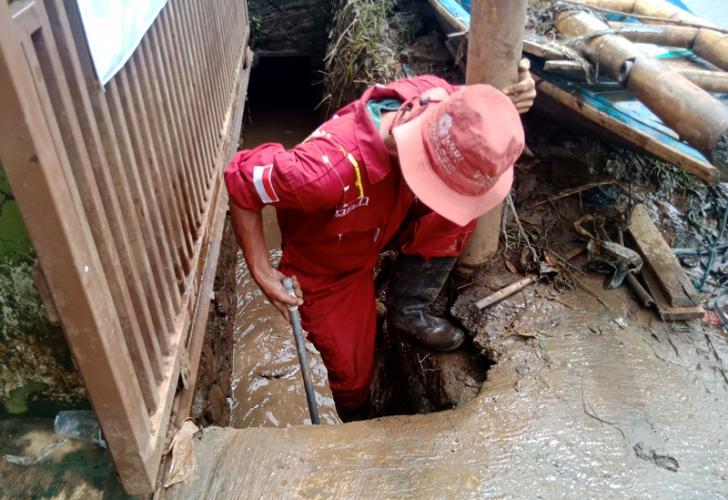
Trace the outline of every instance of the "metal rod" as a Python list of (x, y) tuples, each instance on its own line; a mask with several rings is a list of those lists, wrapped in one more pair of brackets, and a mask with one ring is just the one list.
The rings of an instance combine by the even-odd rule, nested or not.
[[(311, 375), (310, 368), (308, 362), (304, 340), (304, 335), (301, 324), (300, 312), (297, 306), (289, 306), (290, 319), (294, 335), (298, 357), (301, 368), (308, 406), (311, 418), (312, 424), (319, 424), (320, 420)], [(283, 279), (283, 285), (289, 294), (294, 297), (293, 280), (287, 277)]]

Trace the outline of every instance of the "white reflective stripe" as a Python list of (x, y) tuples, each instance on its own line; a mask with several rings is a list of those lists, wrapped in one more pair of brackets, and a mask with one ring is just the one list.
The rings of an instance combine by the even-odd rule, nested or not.
[(253, 171), (253, 182), (257, 193), (263, 203), (268, 204), (280, 201), (274, 189), (272, 183), (272, 174), (273, 164), (269, 165), (261, 166), (254, 166)]

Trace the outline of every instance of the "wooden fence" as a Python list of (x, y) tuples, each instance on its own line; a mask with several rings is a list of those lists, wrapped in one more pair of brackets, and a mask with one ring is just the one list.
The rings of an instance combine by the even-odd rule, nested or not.
[(154, 488), (173, 406), (180, 415), (188, 413), (212, 287), (226, 203), (221, 170), (236, 147), (252, 55), (248, 49), (248, 20), (245, 0), (170, 0), (124, 67), (103, 89), (96, 80), (75, 0), (28, 0), (11, 3), (0, 0), (0, 155), (37, 253), (41, 269), (125, 489), (130, 493), (150, 492)]

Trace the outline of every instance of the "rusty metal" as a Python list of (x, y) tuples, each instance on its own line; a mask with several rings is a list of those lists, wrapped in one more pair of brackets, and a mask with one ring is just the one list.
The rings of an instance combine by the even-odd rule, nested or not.
[[(46, 300), (55, 306), (125, 489), (132, 494), (149, 493), (154, 487), (186, 347), (198, 356), (210, 299), (226, 199), (222, 179), (222, 168), (236, 148), (252, 55), (247, 49), (249, 30), (245, 0), (221, 0), (213, 6), (199, 0), (170, 0), (125, 66), (103, 89), (95, 78), (76, 3), (59, 0), (0, 2), (0, 155), (35, 248), (50, 295)], [(188, 401), (192, 384), (187, 384), (182, 396)]]

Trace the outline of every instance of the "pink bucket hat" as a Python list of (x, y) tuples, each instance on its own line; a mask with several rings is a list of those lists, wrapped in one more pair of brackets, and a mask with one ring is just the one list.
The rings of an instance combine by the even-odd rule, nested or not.
[(513, 179), (513, 165), (524, 149), (524, 133), (519, 114), (508, 97), (489, 85), (478, 84), (463, 87), (441, 102), (431, 102), (423, 113), (412, 120), (393, 129), (401, 169), (405, 180), (412, 191), (426, 206), (462, 227), (497, 206), (509, 193)]

